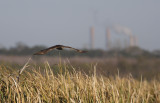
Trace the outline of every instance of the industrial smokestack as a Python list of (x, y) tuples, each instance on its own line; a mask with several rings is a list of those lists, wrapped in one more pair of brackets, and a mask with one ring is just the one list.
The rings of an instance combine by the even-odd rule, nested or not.
[(134, 46), (138, 46), (137, 41), (137, 37), (135, 36), (133, 36)]
[(132, 36), (132, 32), (129, 28), (122, 26), (118, 25), (114, 25), (113, 27), (116, 32), (118, 33), (127, 35), (129, 38), (130, 44), (129, 42), (130, 47), (137, 46), (137, 39), (133, 34)]
[(110, 50), (111, 48), (111, 41), (110, 37), (111, 39), (110, 28), (107, 28), (106, 31), (106, 46), (107, 50)]
[(130, 40), (130, 47), (136, 46), (134, 44), (134, 37), (131, 35), (129, 36)]
[(90, 49), (94, 49), (94, 36), (95, 34), (94, 27), (91, 27), (90, 30), (90, 37), (91, 35), (90, 40)]

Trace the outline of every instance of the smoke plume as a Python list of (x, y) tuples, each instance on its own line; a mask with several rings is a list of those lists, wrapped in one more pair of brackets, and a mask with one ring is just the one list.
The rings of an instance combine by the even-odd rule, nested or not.
[(124, 34), (130, 36), (132, 36), (132, 32), (129, 28), (122, 26), (118, 25), (114, 25), (113, 28), (116, 32), (120, 34)]

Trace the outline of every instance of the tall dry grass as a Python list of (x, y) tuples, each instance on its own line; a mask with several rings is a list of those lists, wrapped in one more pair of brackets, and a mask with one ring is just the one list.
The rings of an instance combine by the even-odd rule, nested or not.
[[(75, 70), (75, 69), (72, 65), (68, 66), (65, 64), (58, 63), (59, 74), (54, 74), (52, 70), (56, 68), (51, 68), (49, 64), (45, 62), (45, 67), (35, 66), (31, 66), (27, 68), (22, 68), (25, 69), (19, 76), (19, 72), (14, 69), (10, 71), (7, 66), (1, 65), (0, 68), (0, 102), (5, 103), (42, 103), (160, 103), (160, 82), (155, 80), (149, 81), (145, 81), (142, 77), (141, 81), (133, 79), (131, 75), (128, 75), (128, 77), (121, 78), (118, 74), (114, 77), (110, 76), (111, 77), (96, 76), (96, 66), (93, 66), (94, 72), (91, 76), (84, 73)], [(72, 68), (72, 72), (67, 71)], [(19, 77), (19, 82), (18, 80)]]

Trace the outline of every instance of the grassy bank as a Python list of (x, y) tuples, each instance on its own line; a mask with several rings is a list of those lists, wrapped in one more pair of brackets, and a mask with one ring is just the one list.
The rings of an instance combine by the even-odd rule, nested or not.
[[(131, 75), (124, 77), (120, 77), (118, 73), (114, 76), (105, 77), (100, 75), (96, 75), (96, 65), (91, 68), (95, 71), (89, 75), (79, 71), (75, 71), (75, 68), (71, 65), (63, 65), (59, 63), (56, 68), (52, 67), (47, 63), (44, 64), (46, 65), (42, 67), (37, 65), (27, 67), (26, 65), (23, 72), (20, 76), (18, 70), (14, 68), (9, 68), (5, 65), (0, 65), (0, 99), (2, 103), (9, 103), (14, 102), (23, 103), (30, 102), (37, 103), (35, 102), (44, 103), (79, 103), (77, 102), (86, 103), (96, 103), (94, 102), (103, 103), (160, 103), (160, 82), (156, 80), (149, 81), (143, 80), (143, 77), (140, 81), (133, 79)], [(53, 71), (53, 69), (58, 69), (56, 75)], [(17, 76), (20, 78), (18, 82)]]

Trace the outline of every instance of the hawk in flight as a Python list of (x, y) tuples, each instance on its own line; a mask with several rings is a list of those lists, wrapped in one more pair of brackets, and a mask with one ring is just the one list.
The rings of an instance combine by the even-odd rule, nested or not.
[(55, 46), (50, 47), (42, 50), (33, 54), (34, 55), (41, 55), (45, 54), (54, 49), (61, 50), (63, 50), (63, 48), (67, 48), (72, 49), (80, 53), (86, 53), (88, 51), (84, 51), (70, 47), (70, 46), (59, 45), (55, 45)]

